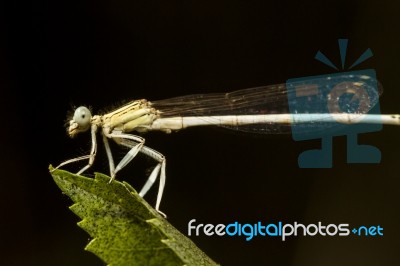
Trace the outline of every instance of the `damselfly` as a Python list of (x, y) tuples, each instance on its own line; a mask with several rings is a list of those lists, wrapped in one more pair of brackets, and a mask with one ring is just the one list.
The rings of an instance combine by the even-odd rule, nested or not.
[[(357, 77), (344, 75), (340, 77), (330, 77), (299, 84), (292, 84), (294, 89), (295, 97), (288, 98), (290, 91), (285, 84), (266, 86), (241, 90), (228, 93), (198, 94), (157, 101), (135, 100), (109, 113), (93, 116), (88, 108), (83, 106), (77, 108), (69, 122), (68, 131), (69, 136), (73, 137), (82, 132), (91, 131), (91, 147), (90, 154), (68, 160), (60, 164), (58, 168), (70, 163), (88, 159), (88, 164), (81, 169), (77, 174), (81, 174), (92, 166), (97, 152), (97, 143), (96, 134), (99, 129), (102, 137), (109, 163), (111, 182), (119, 171), (125, 167), (139, 152), (155, 160), (157, 164), (139, 194), (143, 197), (159, 177), (158, 194), (155, 209), (162, 214), (159, 209), (166, 180), (166, 158), (160, 153), (144, 145), (145, 139), (130, 132), (143, 133), (156, 130), (168, 133), (190, 127), (216, 125), (234, 129), (260, 133), (290, 133), (290, 126), (302, 124), (307, 125), (304, 130), (319, 130), (316, 126), (321, 123), (326, 124), (340, 124), (344, 125), (361, 123), (400, 125), (400, 115), (390, 115), (368, 114), (377, 103), (382, 90), (381, 85), (371, 88), (371, 84), (380, 84), (366, 75)], [(113, 139), (117, 144), (128, 147), (129, 151), (115, 167), (115, 165), (108, 139)], [(318, 88), (334, 84), (337, 89), (325, 94), (318, 92)], [(302, 108), (297, 109), (293, 102), (297, 97), (303, 97), (302, 107), (307, 106), (307, 112)], [(327, 104), (327, 111), (323, 113), (318, 111), (322, 101)], [(351, 95), (343, 105), (343, 95)]]

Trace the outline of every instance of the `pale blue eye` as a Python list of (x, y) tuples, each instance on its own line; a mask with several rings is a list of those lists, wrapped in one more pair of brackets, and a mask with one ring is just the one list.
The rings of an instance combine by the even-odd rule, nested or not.
[(86, 107), (85, 106), (81, 106), (76, 109), (74, 114), (73, 119), (79, 126), (81, 129), (89, 127), (91, 119), (91, 114), (90, 110)]

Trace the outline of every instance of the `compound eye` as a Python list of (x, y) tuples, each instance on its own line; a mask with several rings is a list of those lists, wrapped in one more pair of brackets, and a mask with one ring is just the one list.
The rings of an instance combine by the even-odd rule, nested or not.
[(73, 119), (79, 126), (81, 129), (85, 129), (89, 127), (90, 125), (91, 118), (91, 114), (90, 110), (86, 107), (85, 106), (81, 106), (76, 109), (74, 114)]

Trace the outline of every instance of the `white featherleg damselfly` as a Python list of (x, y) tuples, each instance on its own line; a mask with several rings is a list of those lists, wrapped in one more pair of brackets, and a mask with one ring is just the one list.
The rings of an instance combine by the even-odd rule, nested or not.
[[(297, 125), (307, 125), (306, 130), (318, 130), (317, 124), (339, 124), (343, 126), (355, 124), (379, 124), (400, 125), (400, 115), (396, 114), (391, 115), (369, 114), (370, 110), (379, 102), (379, 96), (382, 92), (382, 87), (375, 79), (376, 88), (367, 88), (370, 84), (371, 78), (367, 76), (359, 76), (355, 82), (353, 76), (345, 76), (335, 76), (318, 80), (318, 85), (337, 83), (335, 92), (331, 91), (327, 94), (319, 94), (313, 82), (294, 85), (296, 95), (305, 96), (307, 108), (312, 110), (324, 100), (327, 104), (327, 111), (323, 113), (317, 111), (301, 112), (290, 107), (291, 102), (286, 84), (274, 85), (252, 88), (226, 93), (197, 94), (156, 101), (134, 100), (108, 113), (93, 116), (88, 108), (83, 106), (77, 108), (69, 121), (68, 132), (69, 136), (73, 137), (82, 132), (91, 131), (91, 147), (90, 154), (68, 160), (60, 164), (58, 168), (70, 163), (82, 160), (88, 160), (88, 164), (81, 169), (77, 174), (81, 174), (91, 167), (96, 156), (97, 148), (96, 132), (100, 130), (108, 159), (111, 178), (111, 182), (119, 171), (123, 168), (140, 152), (156, 161), (157, 165), (152, 171), (145, 184), (138, 194), (143, 197), (159, 177), (159, 186), (155, 209), (162, 214), (159, 209), (166, 180), (166, 160), (162, 154), (144, 145), (145, 139), (130, 132), (144, 133), (151, 131), (163, 131), (168, 133), (195, 126), (210, 126), (215, 125), (245, 131), (261, 133), (290, 133), (290, 126)], [(129, 148), (129, 151), (115, 167), (115, 165), (108, 139), (112, 139), (118, 144)], [(352, 96), (343, 104), (339, 104), (346, 93)], [(367, 89), (373, 93), (366, 93)], [(352, 81), (345, 82), (346, 78)]]

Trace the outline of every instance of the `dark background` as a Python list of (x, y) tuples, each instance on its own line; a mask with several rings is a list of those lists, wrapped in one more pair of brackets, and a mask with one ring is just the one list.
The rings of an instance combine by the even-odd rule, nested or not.
[[(95, 112), (130, 99), (146, 98), (153, 100), (194, 93), (225, 92), (255, 86), (282, 83), (290, 78), (333, 73), (337, 72), (312, 58), (321, 49), (337, 66), (340, 61), (337, 38), (349, 38), (348, 66), (369, 47), (375, 55), (355, 69), (374, 68), (386, 91), (380, 101), (382, 113), (399, 113), (400, 12), (399, 3), (386, 4), (381, 1), (161, 1), (8, 1), (1, 12), (0, 82), (1, 98), (1, 245), (1, 265), (104, 265), (97, 257), (83, 250), (90, 237), (75, 224), (80, 220), (67, 208), (72, 203), (56, 186), (47, 170), (50, 163), (56, 165), (65, 159), (84, 154), (89, 150), (89, 137), (85, 136), (72, 140), (65, 135), (64, 120), (72, 105), (92, 105)], [(185, 234), (189, 220), (196, 219), (200, 223), (261, 222), (346, 223), (355, 226), (380, 224), (384, 229), (384, 237), (292, 237), (283, 243), (279, 238), (259, 237), (248, 242), (238, 237), (192, 237), (193, 241), (212, 258), (223, 265), (394, 265), (398, 263), (399, 231), (399, 128), (385, 126), (381, 132), (359, 135), (360, 142), (376, 146), (382, 151), (382, 163), (375, 165), (351, 165), (346, 163), (346, 138), (340, 137), (334, 139), (334, 167), (330, 169), (298, 169), (297, 157), (300, 152), (320, 145), (319, 141), (294, 142), (290, 135), (247, 135), (222, 129), (198, 128), (185, 130), (174, 134), (153, 133), (145, 135), (147, 145), (160, 151), (167, 157), (167, 184), (161, 208), (168, 216), (168, 220)], [(118, 178), (129, 182), (137, 188), (144, 182), (147, 169), (155, 164), (143, 158), (137, 158)], [(101, 149), (94, 170), (107, 173), (107, 162)], [(154, 205), (156, 194), (154, 190), (145, 198)], [(124, 149), (114, 152), (122, 157)]]

